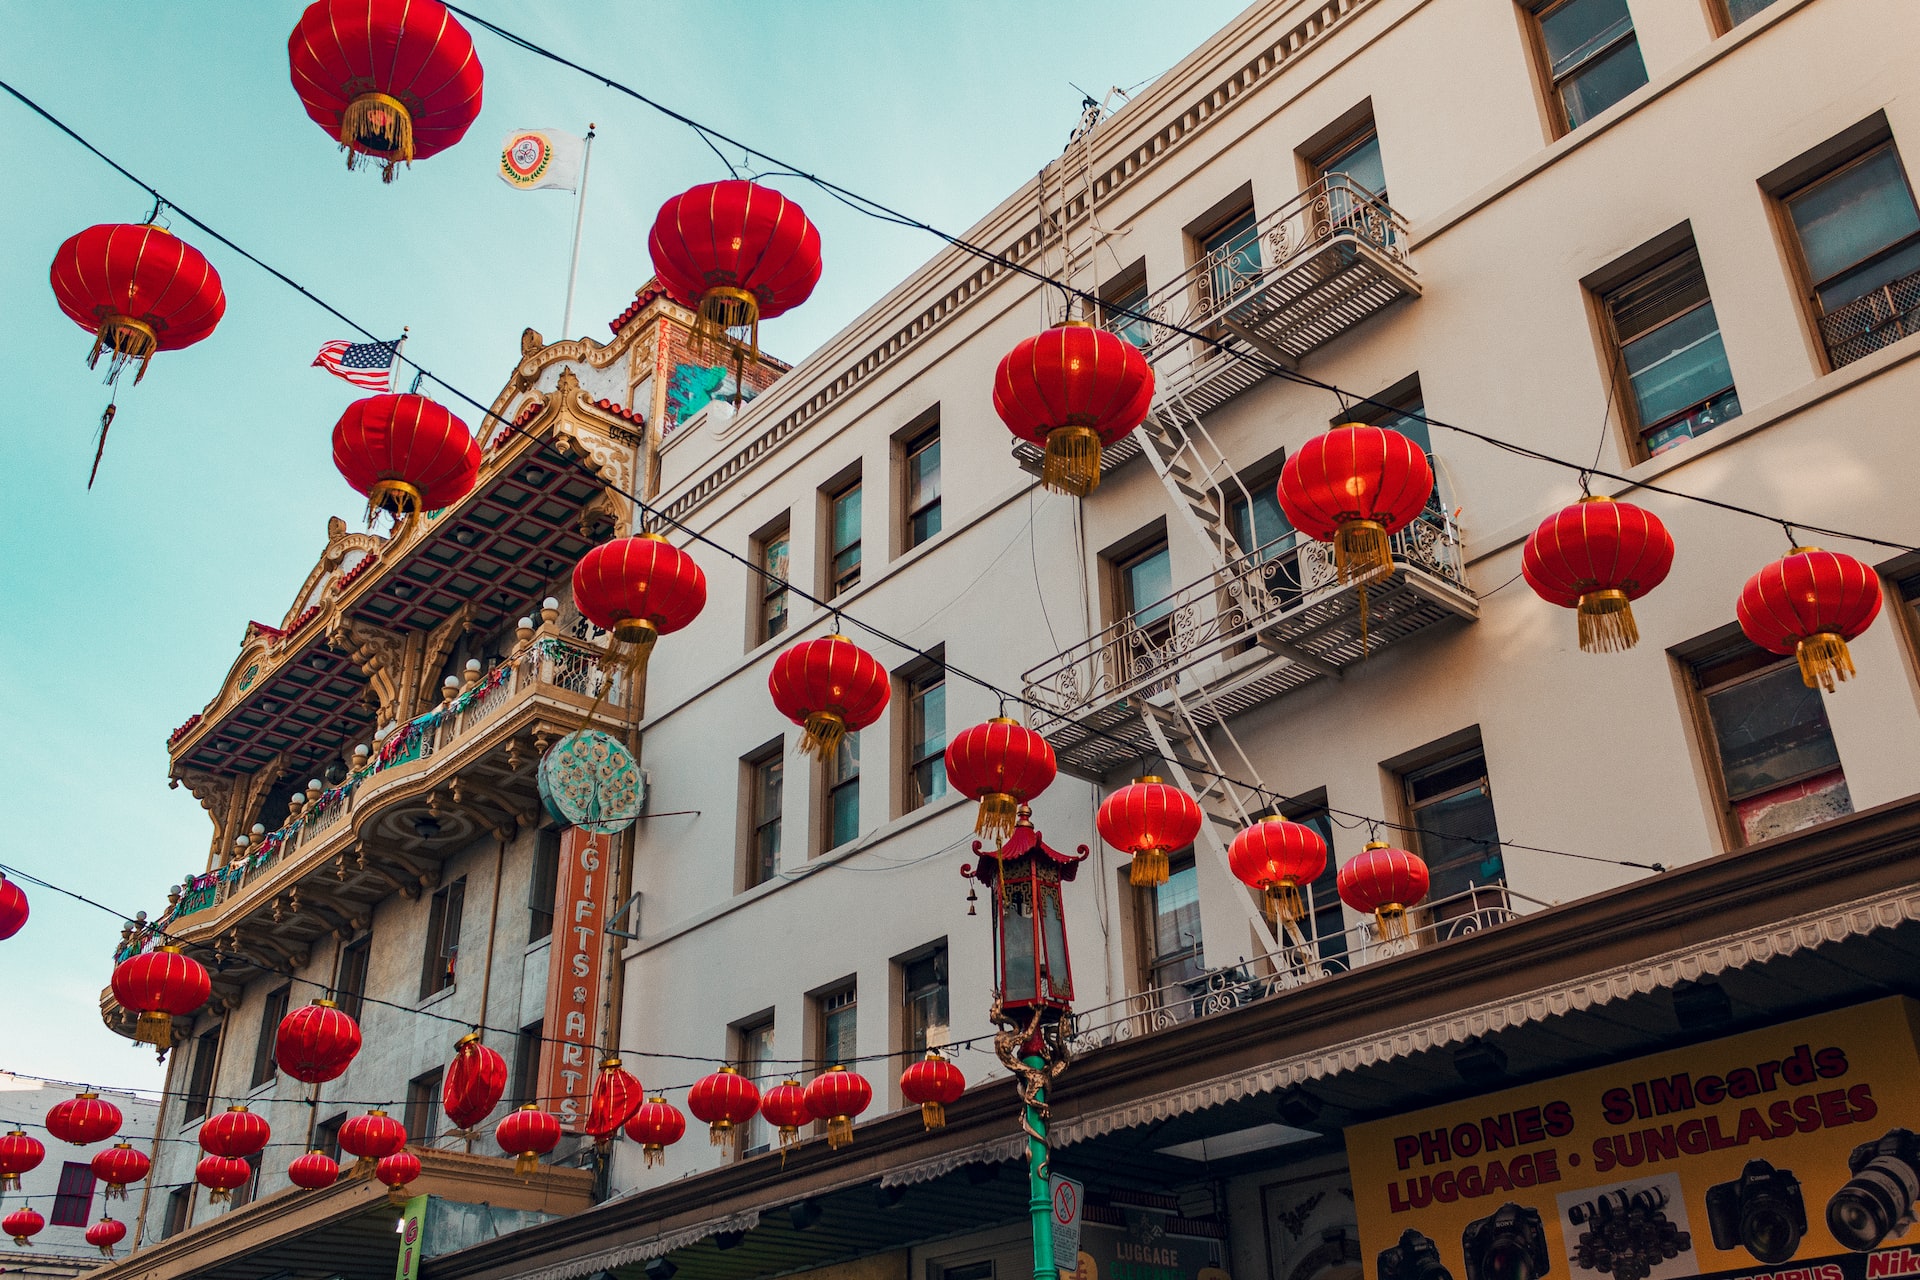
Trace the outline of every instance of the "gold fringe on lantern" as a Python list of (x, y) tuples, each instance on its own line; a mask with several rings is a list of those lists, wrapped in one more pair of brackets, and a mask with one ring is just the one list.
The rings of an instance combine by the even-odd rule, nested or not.
[(367, 497), (366, 524), (371, 529), (376, 514), (383, 511), (393, 516), (396, 522), (408, 516), (421, 512), (424, 508), (424, 494), (418, 487), (403, 479), (389, 478), (379, 480), (369, 489)]
[(853, 1142), (853, 1120), (850, 1116), (840, 1115), (829, 1119), (827, 1125), (827, 1136), (830, 1149), (837, 1150)]
[(1581, 594), (1577, 604), (1579, 646), (1583, 652), (1621, 652), (1636, 646), (1639, 636), (1630, 601), (1624, 592), (1615, 588)]
[(8, 1173), (0, 1176), (0, 1190), (16, 1191), (21, 1189), (20, 1175), (16, 1173)]
[(921, 1104), (924, 1129), (928, 1131), (944, 1127), (946, 1123), (944, 1105), (938, 1101), (928, 1101)]
[(1796, 646), (1796, 656), (1805, 685), (1810, 688), (1821, 688), (1830, 693), (1836, 691), (1838, 682), (1843, 682), (1856, 673), (1847, 643), (1838, 633), (1821, 632), (1803, 638)]
[(805, 731), (798, 747), (800, 751), (826, 761), (832, 760), (846, 731), (845, 721), (839, 713), (831, 710), (821, 710), (809, 713), (804, 726)]
[(231, 1198), (231, 1189), (211, 1189), (208, 1199), (209, 1204), (214, 1204), (228, 1202)]
[(1297, 883), (1289, 880), (1268, 886), (1264, 892), (1264, 905), (1269, 922), (1277, 926), (1284, 922), (1289, 924), (1296, 923), (1304, 918), (1306, 914), (1303, 896)]
[(93, 369), (103, 352), (111, 352), (105, 382), (115, 383), (127, 365), (138, 359), (139, 365), (134, 381), (136, 385), (144, 376), (153, 355), (158, 349), (157, 334), (148, 324), (125, 315), (114, 313), (107, 316), (96, 333), (96, 340), (86, 362)]
[(1013, 832), (1017, 820), (1019, 801), (1011, 794), (1000, 792), (988, 792), (981, 797), (975, 828), (976, 833), (1002, 844)]
[(153, 1045), (163, 1052), (170, 1048), (172, 1043), (172, 1015), (164, 1011), (146, 1011), (141, 1013), (135, 1028), (135, 1042)]
[(1334, 557), (1337, 575), (1342, 582), (1363, 584), (1384, 579), (1393, 571), (1389, 538), (1384, 525), (1374, 520), (1351, 520), (1338, 525), (1333, 542)]
[(1169, 876), (1169, 860), (1167, 850), (1155, 847), (1135, 852), (1130, 863), (1129, 874), (1130, 884), (1137, 887), (1159, 886), (1167, 883)]
[(710, 364), (733, 363), (738, 378), (749, 358), (757, 364), (759, 357), (757, 329), (759, 311), (757, 298), (752, 292), (731, 286), (713, 286), (703, 293), (696, 306), (696, 318), (692, 333), (692, 350), (696, 357)]
[(128, 1199), (126, 1185), (117, 1183), (107, 1183), (102, 1192), (102, 1200), (109, 1200), (118, 1199), (123, 1201)]
[(537, 1171), (539, 1164), (539, 1154), (530, 1150), (516, 1154), (514, 1170), (515, 1174), (523, 1178), (527, 1178)]
[(347, 154), (347, 168), (354, 171), (363, 162), (383, 164), (382, 182), (393, 182), (398, 164), (410, 164), (415, 154), (410, 112), (398, 99), (376, 92), (366, 92), (353, 99), (343, 113), (338, 140)]
[(1410, 937), (1410, 928), (1408, 924), (1404, 905), (1396, 903), (1389, 903), (1376, 908), (1375, 914), (1378, 934), (1382, 942)]
[(1102, 443), (1098, 433), (1086, 425), (1069, 425), (1054, 429), (1048, 435), (1044, 452), (1041, 479), (1047, 490), (1084, 498), (1099, 486)]
[(710, 1125), (710, 1145), (730, 1149), (734, 1146), (734, 1128), (730, 1121), (722, 1120), (714, 1122)]
[(643, 1145), (643, 1151), (645, 1167), (650, 1168), (660, 1165), (664, 1165), (666, 1161), (665, 1147), (661, 1144), (648, 1143)]

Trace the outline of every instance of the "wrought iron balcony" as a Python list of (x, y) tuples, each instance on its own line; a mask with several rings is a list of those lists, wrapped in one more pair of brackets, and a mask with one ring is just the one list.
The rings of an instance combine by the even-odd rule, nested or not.
[(1831, 366), (1836, 369), (1860, 359), (1903, 338), (1920, 332), (1920, 272), (1915, 272), (1892, 281), (1853, 301), (1835, 309), (1821, 318), (1820, 328)]
[(1337, 580), (1329, 547), (1289, 534), (1150, 604), (1024, 674), (1024, 695), (1033, 708), (1031, 727), (1049, 737), (1063, 769), (1084, 777), (1103, 779), (1112, 769), (1156, 751), (1142, 718), (1143, 704), (1166, 708), (1178, 702), (1203, 729), (1326, 675), (1336, 675), (1378, 651), (1451, 619), (1477, 617), (1477, 599), (1468, 587), (1458, 530), (1444, 513), (1429, 510), (1391, 540), (1394, 568), (1389, 577), (1366, 587), (1364, 609), (1359, 588)]

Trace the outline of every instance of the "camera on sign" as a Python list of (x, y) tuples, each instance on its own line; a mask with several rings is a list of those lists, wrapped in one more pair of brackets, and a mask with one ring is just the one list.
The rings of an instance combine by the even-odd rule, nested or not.
[(1726, 1251), (1744, 1247), (1757, 1261), (1769, 1264), (1783, 1263), (1793, 1257), (1808, 1226), (1799, 1182), (1791, 1171), (1777, 1169), (1766, 1160), (1751, 1160), (1736, 1179), (1709, 1187), (1704, 1198), (1714, 1247)]
[(1378, 1256), (1378, 1280), (1455, 1280), (1441, 1259), (1435, 1242), (1417, 1230), (1409, 1228), (1403, 1232), (1397, 1245), (1382, 1251)]
[(1550, 1271), (1547, 1242), (1539, 1211), (1509, 1202), (1500, 1206), (1493, 1214), (1470, 1223), (1463, 1233), (1462, 1242), (1468, 1280), (1536, 1280)]
[(1889, 1234), (1903, 1234), (1914, 1220), (1914, 1205), (1920, 1198), (1920, 1138), (1905, 1128), (1895, 1128), (1876, 1141), (1858, 1146), (1848, 1158), (1849, 1171), (1853, 1176), (1830, 1198), (1826, 1211), (1827, 1223), (1836, 1240), (1848, 1249), (1865, 1252), (1878, 1246)]

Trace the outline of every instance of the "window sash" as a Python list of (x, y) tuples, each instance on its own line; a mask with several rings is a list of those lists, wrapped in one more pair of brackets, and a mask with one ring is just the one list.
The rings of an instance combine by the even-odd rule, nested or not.
[(1801, 189), (1785, 200), (1815, 289), (1827, 307), (1840, 305), (1851, 298), (1826, 296), (1833, 285), (1856, 270), (1920, 237), (1920, 213), (1893, 143), (1883, 144)]
[(859, 732), (845, 733), (827, 767), (828, 801), (827, 848), (835, 848), (857, 837), (859, 830), (859, 795), (860, 755)]
[(1210, 302), (1217, 304), (1237, 294), (1249, 286), (1260, 273), (1262, 262), (1256, 212), (1250, 207), (1201, 240), (1202, 258), (1210, 264), (1206, 280), (1210, 287)]
[(785, 631), (788, 623), (790, 555), (790, 531), (783, 528), (761, 541), (758, 560), (766, 575), (760, 578), (760, 640), (771, 639)]
[(196, 1037), (188, 1092), (184, 1112), (186, 1120), (193, 1120), (204, 1116), (209, 1110), (222, 1026)]
[(96, 1184), (95, 1176), (89, 1164), (69, 1161), (63, 1163), (57, 1186), (56, 1196), (49, 1217), (49, 1225), (57, 1227), (84, 1227), (88, 1225)]
[(1166, 884), (1147, 887), (1148, 902), (1149, 986), (1156, 988), (1194, 980), (1204, 972), (1203, 941), (1201, 933), (1197, 869), (1192, 858), (1174, 862)]
[(860, 578), (862, 541), (861, 536), (862, 486), (857, 482), (833, 497), (831, 505), (830, 534), (831, 594), (837, 595), (858, 584)]
[(924, 959), (903, 965), (903, 1003), (905, 1012), (906, 1048), (911, 1052), (921, 1052), (947, 1043), (949, 1022), (949, 985), (944, 975), (947, 953), (944, 947)]
[(339, 1008), (357, 1022), (361, 1019), (370, 966), (371, 934), (349, 943), (342, 953), (342, 959), (334, 997)]
[(529, 943), (550, 937), (553, 929), (561, 837), (558, 831), (538, 830), (528, 894), (529, 920)]
[(279, 1023), (288, 1013), (291, 987), (281, 987), (267, 995), (263, 1004), (262, 1016), (250, 1080), (250, 1087), (257, 1087), (273, 1079), (276, 1071), (275, 1048)]
[(1321, 174), (1343, 173), (1356, 184), (1371, 192), (1383, 202), (1387, 199), (1386, 183), (1377, 130), (1370, 127), (1346, 141), (1320, 165)]
[(538, 1079), (543, 1045), (544, 1019), (523, 1027), (516, 1037), (513, 1073), (513, 1104), (517, 1106), (538, 1100), (535, 1096), (539, 1088)]
[(820, 998), (820, 1064), (823, 1069), (854, 1062), (857, 1058), (857, 988), (849, 988)]
[(1126, 314), (1145, 315), (1149, 298), (1149, 291), (1145, 282), (1141, 282), (1117, 294), (1102, 304), (1103, 326), (1141, 350), (1146, 351), (1152, 344), (1151, 326), (1146, 320), (1132, 318)]
[(784, 799), (784, 759), (777, 754), (752, 764), (754, 848), (750, 887), (772, 879), (777, 870), (782, 840), (782, 814)]
[[(1714, 760), (1729, 803), (1735, 803), (1839, 769), (1840, 761), (1819, 689), (1806, 688), (1795, 663), (1789, 658), (1702, 691), (1714, 744)], [(1770, 711), (1775, 722), (1770, 730), (1755, 721), (1757, 717)], [(1764, 735), (1749, 731), (1765, 729)]]
[[(772, 1084), (778, 1082), (771, 1062), (774, 1052), (776, 1027), (773, 1021), (739, 1029), (740, 1070), (764, 1092)], [(748, 1123), (741, 1147), (741, 1155), (752, 1155), (771, 1148), (774, 1131), (764, 1116), (757, 1113)]]
[(945, 795), (948, 789), (944, 758), (946, 743), (945, 684), (943, 672), (914, 681), (910, 686), (909, 703), (909, 769), (912, 787), (910, 808), (917, 808)]
[(908, 549), (918, 546), (940, 532), (942, 491), (941, 460), (941, 443), (937, 431), (923, 436), (908, 446), (905, 459)]
[(410, 1140), (422, 1144), (430, 1144), (437, 1135), (437, 1127), (443, 1069), (437, 1069), (409, 1081), (404, 1124)]
[(1136, 627), (1147, 627), (1169, 616), (1174, 608), (1169, 597), (1174, 593), (1170, 549), (1164, 539), (1154, 546), (1122, 562), (1118, 567), (1123, 615), (1130, 618)]

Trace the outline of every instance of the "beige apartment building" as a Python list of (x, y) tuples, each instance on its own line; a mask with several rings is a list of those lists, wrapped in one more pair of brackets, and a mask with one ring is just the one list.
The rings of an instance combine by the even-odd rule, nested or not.
[[(1799, 1160), (1791, 1203), (1812, 1202), (1782, 1258), (1744, 1225), (1786, 1182), (1679, 1162), (1672, 1186), (1609, 1181), (1561, 1151), (1566, 1195), (1477, 1192), (1471, 1223), (1382, 1217), (1370, 1125), (1634, 1061), (1768, 1034), (1768, 1089), (1792, 1079), (1800, 1017), (1860, 1006), (1910, 1042), (1912, 1017), (1870, 1002), (1913, 990), (1920, 835), (1920, 556), (1796, 532), (1878, 568), (1885, 616), (1852, 645), (1859, 676), (1826, 695), (1739, 635), (1733, 607), (1744, 580), (1791, 545), (1778, 524), (1645, 489), (1646, 484), (1907, 546), (1920, 543), (1909, 487), (1920, 453), (1906, 428), (1920, 383), (1920, 226), (1907, 165), (1920, 145), (1920, 13), (1898, 0), (1275, 0), (1255, 5), (1138, 96), (1090, 111), (1061, 157), (964, 235), (996, 257), (945, 249), (815, 353), (760, 373), (736, 409), (684, 354), (685, 313), (645, 289), (607, 341), (527, 339), (494, 410), (541, 439), (495, 432), (476, 494), (388, 539), (338, 530), (280, 626), (252, 631), (224, 691), (172, 744), (175, 772), (215, 817), (214, 862), (243, 870), (184, 890), (161, 925), (220, 957), (216, 995), (173, 1074), (194, 1099), (257, 1093), (280, 1126), (323, 1128), (370, 1099), (404, 1104), (445, 1212), (428, 1223), (428, 1280), (740, 1278), (810, 1271), (911, 1280), (1008, 1280), (1030, 1268), (1016, 1096), (990, 1048), (991, 938), (967, 891), (974, 805), (948, 788), (940, 758), (949, 736), (1004, 709), (1051, 739), (1062, 776), (1032, 807), (1049, 845), (1092, 852), (1065, 896), (1079, 1020), (1053, 1109), (1054, 1170), (1085, 1183), (1081, 1280), (1502, 1280), (1593, 1271), (1638, 1280), (1842, 1256), (1850, 1280), (1868, 1252), (1812, 1223), (1850, 1184), (1846, 1151)], [(877, 1093), (851, 1148), (774, 1151), (763, 1121), (731, 1153), (692, 1134), (652, 1168), (628, 1141), (522, 1184), (435, 1119), (438, 1075), (463, 1020), (517, 1064), (506, 1104), (542, 1092), (557, 835), (533, 788), (539, 753), (589, 714), (616, 731), (640, 707), (566, 597), (566, 571), (594, 540), (644, 523), (614, 488), (640, 491), (708, 576), (705, 613), (654, 651), (638, 733), (646, 809), (614, 846), (601, 1017), (646, 1087), (673, 1100), (721, 1061), (769, 1084), (852, 1061)], [(993, 370), (1015, 342), (1063, 319), (1062, 296), (1007, 264), (1066, 279), (1155, 366), (1156, 404), (1084, 500), (1048, 493), (991, 409)], [(269, 1157), (255, 1203), (208, 1220), (193, 1191), (148, 1216), (141, 1274), (371, 1276), (392, 1263), (391, 1212), (365, 1183), (310, 1195), (283, 1189), (286, 1153)], [(1429, 449), (1439, 485), (1366, 600), (1284, 522), (1273, 488), (1289, 449), (1349, 419), (1394, 425)], [(1572, 618), (1517, 582), (1525, 536), (1580, 493), (1579, 474), (1426, 422), (1428, 418), (1600, 471), (1590, 487), (1654, 510), (1679, 546), (1671, 578), (1637, 606), (1640, 644), (1624, 654), (1581, 653)], [(1342, 863), (1376, 835), (1424, 856), (1434, 884), (1409, 941), (1383, 940), (1321, 880), (1300, 938), (1278, 938), (1225, 861), (1234, 832), (1274, 809), (1319, 826)], [(779, 652), (839, 628), (892, 672), (888, 711), (829, 763), (804, 756), (766, 691)], [(260, 1064), (283, 1001), (308, 997), (291, 975), (363, 993), (371, 1048), (318, 1108)], [(1145, 772), (1185, 785), (1211, 818), (1162, 888), (1136, 888), (1092, 825), (1102, 795)], [(976, 1086), (928, 1133), (896, 1083), (906, 1061), (945, 1045)], [(1613, 1195), (1669, 1205), (1666, 1256), (1594, 1253)], [(1884, 1084), (1849, 1146), (1911, 1134), (1920, 1105)], [(190, 1137), (195, 1117), (168, 1109), (160, 1131)]]

